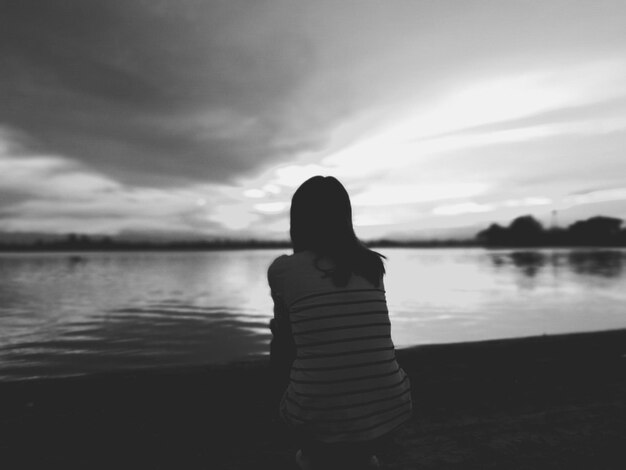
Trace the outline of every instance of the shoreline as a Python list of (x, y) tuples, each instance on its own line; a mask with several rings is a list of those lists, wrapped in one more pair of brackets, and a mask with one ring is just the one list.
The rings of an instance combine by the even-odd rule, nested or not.
[[(180, 246), (136, 246), (107, 248), (77, 247), (48, 247), (44, 248), (19, 246), (15, 247), (0, 246), (0, 254), (65, 254), (116, 253), (127, 253), (190, 252), (241, 251), (283, 250), (292, 251), (292, 246), (256, 245), (242, 245), (240, 246), (190, 247)], [(626, 248), (626, 244), (550, 244), (528, 245), (521, 244), (501, 245), (488, 245), (471, 242), (456, 241), (451, 243), (441, 242), (424, 242), (389, 244), (367, 244), (370, 249), (458, 249), (479, 248), (488, 251), (508, 250), (523, 251), (531, 251), (552, 249), (573, 250), (591, 250), (622, 251)]]
[[(626, 444), (626, 329), (596, 332), (415, 346), (397, 350), (398, 361), (410, 377), (415, 410), (412, 420), (398, 431), (380, 456), (388, 469), (423, 469), (626, 468), (623, 449)], [(295, 444), (275, 413), (280, 392), (271, 385), (268, 357), (261, 357), (233, 363), (125, 372), (113, 372), (65, 378), (33, 379), (0, 383), (0, 462), (7, 468), (41, 468), (59, 464), (66, 468), (224, 468), (234, 469), (257, 468), (292, 469)]]
[[(113, 370), (64, 376), (20, 378), (0, 380), (0, 395), (4, 385), (50, 383), (55, 382), (101, 380), (121, 380), (131, 377), (143, 376), (176, 375), (190, 375), (215, 372), (230, 369), (246, 369), (258, 367), (269, 367), (269, 343), (268, 354), (255, 354), (237, 359), (220, 362), (178, 366), (151, 367), (122, 370)], [(565, 343), (585, 341), (596, 342), (596, 336), (609, 337), (626, 335), (626, 327), (612, 329), (558, 333), (512, 337), (438, 343), (427, 343), (400, 347), (396, 346), (395, 350), (399, 361), (404, 360), (412, 361), (415, 355), (421, 355), (424, 351), (455, 350), (477, 351), (483, 349), (492, 349), (501, 347), (512, 348), (516, 346), (527, 347), (532, 344), (553, 343)]]
[[(175, 375), (187, 375), (202, 374), (229, 369), (245, 369), (269, 366), (269, 343), (267, 354), (252, 354), (248, 356), (220, 362), (178, 366), (171, 365), (160, 367), (149, 367), (104, 371), (89, 373), (80, 373), (64, 376), (36, 377), (13, 378), (0, 380), (0, 399), (3, 385), (67, 382), (97, 380), (123, 380), (130, 377), (144, 376)], [(626, 328), (586, 331), (581, 331), (535, 335), (438, 343), (427, 343), (408, 346), (395, 347), (396, 353), (399, 361), (405, 356), (405, 360), (412, 361), (415, 354), (421, 355), (423, 351), (429, 351), (461, 349), (468, 351), (477, 350), (486, 348), (491, 349), (503, 346), (509, 348), (517, 344), (521, 346), (533, 343), (552, 342), (566, 342), (588, 338), (593, 342), (595, 335), (609, 336), (626, 334)]]

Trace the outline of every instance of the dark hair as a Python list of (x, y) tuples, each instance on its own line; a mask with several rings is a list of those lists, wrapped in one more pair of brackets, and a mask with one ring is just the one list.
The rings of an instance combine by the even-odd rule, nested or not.
[[(366, 247), (356, 236), (352, 222), (352, 211), (349, 196), (343, 185), (334, 177), (314, 176), (306, 181), (297, 189), (292, 198), (290, 214), (290, 234), (295, 254), (308, 249), (317, 254), (316, 266), (330, 276), (336, 286), (346, 286), (353, 273), (363, 276), (377, 287), (385, 271), (383, 260), (384, 256)], [(324, 255), (330, 257), (334, 263), (334, 268), (327, 270), (320, 268), (317, 264)]]

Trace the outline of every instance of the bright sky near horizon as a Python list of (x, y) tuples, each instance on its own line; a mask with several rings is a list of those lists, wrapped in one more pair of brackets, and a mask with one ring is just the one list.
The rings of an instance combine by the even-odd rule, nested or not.
[(127, 231), (163, 231), (225, 236), (287, 237), (289, 201), (298, 184), (317, 174), (338, 176), (352, 196), (357, 234), (363, 238), (463, 233), (494, 221), (506, 223), (518, 215), (533, 214), (547, 224), (554, 209), (563, 224), (598, 214), (626, 218), (626, 3), (622, 1), (422, 0), (249, 0), (106, 0), (0, 0), (0, 231), (115, 233)]

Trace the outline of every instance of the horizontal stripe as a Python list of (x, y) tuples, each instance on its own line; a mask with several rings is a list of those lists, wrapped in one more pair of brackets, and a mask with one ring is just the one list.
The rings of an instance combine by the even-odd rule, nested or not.
[(384, 303), (387, 301), (384, 299), (367, 299), (369, 300), (348, 301), (340, 302), (336, 302), (321, 304), (317, 304), (304, 306), (297, 309), (290, 309), (293, 313), (297, 313), (308, 310), (316, 308), (320, 308), (334, 306), (341, 306), (357, 304), (366, 303), (373, 303), (375, 302)]
[(341, 330), (361, 328), (380, 326), (390, 326), (390, 322), (378, 322), (380, 323), (358, 324), (331, 327), (309, 330), (302, 331), (294, 333), (293, 332), (293, 336), (303, 335), (308, 334), (314, 334), (324, 332), (328, 332)]
[(304, 423), (306, 422), (306, 420), (295, 415), (294, 415), (285, 409), (284, 411), (285, 415), (286, 415), (292, 420), (298, 421)]
[(395, 355), (392, 358), (378, 361), (366, 362), (344, 365), (340, 366), (322, 367), (308, 367), (304, 368), (298, 367), (292, 367), (292, 371), (312, 372), (313, 371), (328, 371), (346, 369), (377, 365), (382, 364), (388, 363), (392, 362), (396, 360)]
[(326, 394), (312, 393), (302, 393), (290, 388), (289, 391), (299, 396), (303, 396), (313, 398), (326, 398), (342, 396), (368, 393), (392, 389), (399, 386), (403, 384), (407, 381), (408, 377), (409, 376), (405, 376), (401, 381), (391, 385), (371, 388), (367, 389), (351, 390), (351, 391), (335, 393)]
[[(317, 417), (315, 419), (315, 423), (340, 423), (352, 421), (357, 421), (363, 419), (369, 418), (391, 412), (406, 406), (411, 406), (411, 402), (403, 402), (403, 403), (395, 405), (386, 409), (381, 410), (377, 410), (364, 415), (359, 416), (339, 418), (333, 419), (321, 419)], [(286, 414), (290, 417), (298, 420), (305, 421), (296, 415), (294, 415), (287, 410), (285, 410)]]
[(307, 299), (329, 295), (362, 292), (378, 292), (385, 293), (385, 290), (381, 289), (367, 288), (369, 289), (356, 289), (339, 291), (337, 290), (333, 291), (329, 291), (307, 295), (299, 298), (292, 302), (289, 307), (290, 308), (295, 304), (302, 301)]
[(356, 433), (370, 431), (379, 427), (381, 427), (394, 421), (400, 418), (405, 418), (406, 421), (410, 416), (410, 410), (406, 410), (385, 421), (378, 423), (374, 425), (363, 428), (351, 430), (350, 433)]
[[(372, 431), (377, 428), (381, 427), (398, 420), (400, 418), (404, 418), (396, 424), (388, 428), (382, 432), (378, 432), (366, 434), (365, 435), (361, 434), (355, 441), (372, 440), (386, 434), (391, 434), (408, 420), (411, 412), (407, 413), (404, 412), (390, 419), (371, 427), (350, 432), (352, 438), (356, 437), (355, 434), (362, 433), (367, 433), (367, 431)], [(300, 422), (304, 423), (304, 420), (296, 418)], [(345, 434), (345, 432), (337, 432), (336, 434)], [(342, 439), (341, 441), (337, 440), (336, 442), (346, 442)], [(347, 442), (353, 442), (351, 439)]]
[(365, 376), (354, 377), (337, 380), (301, 380), (290, 378), (290, 381), (297, 384), (333, 384), (349, 382), (370, 379), (380, 378), (390, 376), (399, 372), (400, 368), (398, 368), (390, 372), (386, 372), (382, 374), (376, 374)]
[(291, 403), (304, 410), (323, 412), (333, 412), (337, 410), (341, 410), (360, 407), (367, 406), (378, 403), (382, 403), (386, 401), (390, 401), (401, 397), (411, 392), (411, 389), (407, 389), (398, 394), (366, 402), (354, 404), (346, 405), (339, 405), (324, 407), (318, 407), (302, 405), (296, 400), (287, 395), (285, 399)]
[(325, 359), (326, 358), (345, 356), (358, 354), (392, 350), (394, 349), (394, 346), (385, 346), (387, 347), (373, 348), (356, 350), (325, 354), (318, 354), (307, 356), (297, 356), (297, 360)]
[(313, 347), (325, 345), (336, 344), (348, 342), (363, 341), (377, 339), (391, 339), (390, 334), (385, 334), (387, 335), (382, 335), (364, 336), (352, 338), (346, 338), (334, 340), (326, 341), (311, 343), (298, 344), (297, 347)]
[(361, 311), (339, 314), (323, 315), (300, 319), (295, 320), (291, 320), (291, 324), (296, 324), (313, 321), (326, 319), (330, 319), (346, 317), (360, 315), (388, 314), (388, 310), (377, 310), (373, 311)]

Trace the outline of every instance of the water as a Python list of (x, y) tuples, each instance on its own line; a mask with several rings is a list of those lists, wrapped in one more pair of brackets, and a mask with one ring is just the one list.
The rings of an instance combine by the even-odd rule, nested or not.
[[(267, 325), (273, 311), (266, 280), (266, 268), (280, 250), (211, 252), (60, 253), (0, 254), (0, 380), (66, 376), (105, 371), (227, 362), (267, 353), (270, 337)], [(396, 346), (514, 337), (565, 332), (601, 330), (626, 327), (626, 250), (593, 250), (549, 249), (532, 251), (467, 249), (380, 249), (388, 257), (386, 287)]]

